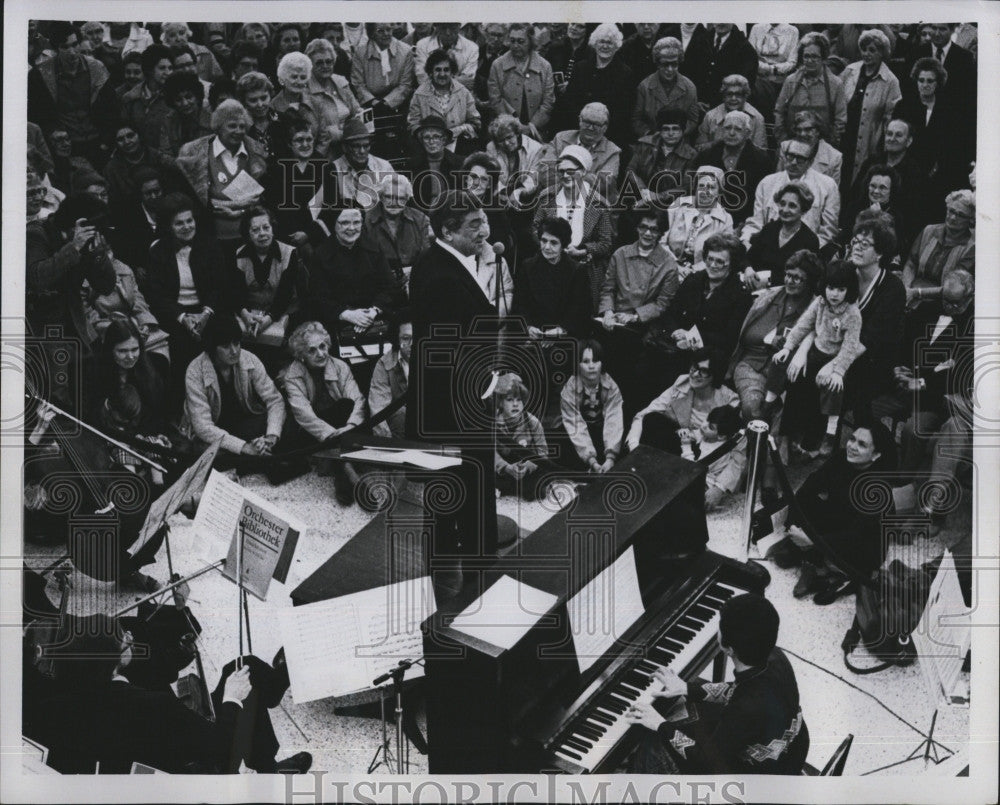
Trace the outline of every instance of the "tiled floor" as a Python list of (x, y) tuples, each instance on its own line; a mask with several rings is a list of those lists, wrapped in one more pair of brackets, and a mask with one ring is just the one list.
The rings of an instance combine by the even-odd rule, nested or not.
[[(861, 775), (905, 757), (920, 742), (935, 709), (918, 667), (896, 668), (868, 676), (854, 676), (843, 665), (839, 644), (854, 615), (853, 595), (825, 608), (792, 597), (795, 573), (770, 566), (772, 582), (767, 592), (782, 616), (779, 644), (789, 651), (798, 679), (803, 709), (812, 738), (809, 762), (821, 767), (848, 732), (856, 736), (844, 774)], [(310, 530), (300, 540), (286, 586), (273, 583), (267, 604), (250, 597), (253, 651), (269, 661), (282, 642), (275, 612), (291, 604), (288, 594), (371, 518), (357, 506), (343, 508), (333, 499), (332, 478), (310, 474), (279, 487), (270, 487), (262, 477), (252, 476), (242, 482), (307, 522)], [(290, 693), (272, 715), (283, 756), (305, 749), (314, 755), (314, 768), (341, 773), (365, 773), (382, 740), (379, 720), (336, 714), (330, 700), (296, 705)], [(192, 582), (191, 606), (204, 627), (202, 643), (208, 677), (213, 685), (223, 664), (238, 653), (235, 587), (214, 570)], [(742, 496), (738, 496), (725, 509), (709, 515), (710, 549), (735, 556), (744, 537), (741, 524)], [(76, 573), (76, 584), (70, 610), (81, 614), (99, 608), (111, 610), (135, 599), (136, 595), (121, 595)], [(202, 564), (192, 523), (179, 514), (171, 522), (171, 548), (176, 571), (194, 573)], [(967, 746), (969, 738), (969, 710), (950, 707), (939, 712), (936, 737), (951, 749)], [(513, 518), (526, 530), (533, 530), (550, 515), (540, 504), (524, 504), (506, 496), (498, 501), (498, 512)], [(56, 550), (27, 545), (29, 566), (41, 568), (58, 555)], [(921, 761), (893, 768), (884, 774), (935, 774), (933, 765), (925, 772)], [(168, 576), (165, 552), (161, 550), (158, 562), (146, 571), (163, 582)], [(427, 772), (426, 757), (411, 751), (411, 773)], [(803, 477), (808, 467), (792, 467), (792, 476)], [(921, 544), (912, 550), (931, 550), (934, 546)], [(55, 589), (50, 584), (49, 595), (56, 599)]]

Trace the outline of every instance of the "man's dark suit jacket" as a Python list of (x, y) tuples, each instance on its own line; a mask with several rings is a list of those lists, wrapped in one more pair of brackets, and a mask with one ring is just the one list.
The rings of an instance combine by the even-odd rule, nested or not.
[[(739, 226), (753, 213), (755, 193), (758, 184), (766, 176), (773, 172), (774, 168), (771, 158), (764, 150), (758, 148), (748, 141), (744, 146), (734, 171), (725, 172), (723, 192), (721, 200), (723, 206), (731, 215), (735, 226)], [(694, 166), (714, 166), (726, 170), (723, 157), (724, 145), (721, 141), (698, 153)]]
[(462, 446), (464, 463), (455, 477), (467, 489), (465, 503), (453, 517), (439, 517), (436, 552), (453, 551), (450, 529), (462, 542), (462, 553), (496, 554), (495, 482), (490, 420), (480, 396), (487, 388), (496, 353), (496, 311), (468, 270), (450, 253), (436, 243), (416, 261), (411, 273), (410, 298), (413, 325), (413, 358), (407, 402), (407, 434), (410, 439)]
[(710, 109), (722, 102), (721, 85), (723, 79), (732, 74), (744, 75), (753, 88), (758, 68), (758, 55), (745, 36), (735, 25), (717, 53), (714, 47), (715, 35), (712, 31), (697, 29), (690, 43), (684, 58), (682, 70), (696, 85), (699, 103), (706, 103)]

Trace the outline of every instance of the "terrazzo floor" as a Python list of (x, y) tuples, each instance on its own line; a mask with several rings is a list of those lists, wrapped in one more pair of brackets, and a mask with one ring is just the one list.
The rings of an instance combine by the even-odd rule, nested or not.
[[(798, 679), (802, 708), (811, 733), (810, 764), (821, 768), (848, 732), (856, 736), (844, 775), (863, 775), (903, 758), (921, 741), (935, 709), (917, 665), (857, 677), (844, 668), (839, 644), (855, 613), (853, 595), (824, 608), (791, 595), (797, 573), (767, 564), (773, 579), (766, 592), (782, 616), (779, 644), (788, 651)], [(312, 473), (274, 488), (261, 476), (244, 477), (240, 482), (307, 522), (307, 534), (300, 539), (286, 585), (273, 582), (267, 604), (249, 596), (253, 653), (269, 661), (282, 643), (276, 612), (292, 604), (288, 594), (372, 518), (358, 506), (343, 507), (334, 500), (331, 478)], [(364, 774), (381, 743), (382, 729), (379, 719), (336, 714), (331, 700), (296, 705), (290, 691), (271, 716), (281, 747), (279, 758), (302, 750), (313, 754), (313, 768), (341, 774)], [(213, 687), (222, 666), (238, 652), (235, 587), (215, 570), (192, 582), (190, 604), (204, 627), (201, 643), (208, 678)], [(70, 611), (81, 615), (98, 610), (112, 611), (137, 599), (137, 593), (117, 593), (111, 585), (100, 584), (74, 571)], [(743, 495), (736, 495), (724, 508), (708, 515), (710, 549), (734, 557), (745, 539), (741, 522)], [(172, 517), (170, 544), (176, 571), (189, 574), (202, 566), (192, 522), (180, 514)], [(969, 743), (969, 709), (951, 707), (940, 710), (935, 737), (949, 748), (959, 750)], [(529, 533), (552, 515), (541, 505), (504, 497), (498, 499), (498, 513), (512, 518)], [(58, 549), (27, 544), (28, 566), (39, 570), (58, 557)], [(912, 564), (919, 555), (930, 557), (942, 550), (938, 540), (923, 540), (903, 551), (902, 558)], [(941, 769), (914, 761), (879, 773), (903, 775), (946, 773)], [(145, 570), (162, 582), (168, 577), (165, 551), (161, 550), (156, 563)], [(411, 750), (410, 774), (427, 773), (427, 757)], [(793, 485), (817, 464), (793, 464), (789, 469)], [(48, 596), (58, 602), (58, 592), (50, 581)], [(416, 713), (419, 725), (424, 726), (423, 712)], [(375, 773), (390, 773), (384, 766)]]

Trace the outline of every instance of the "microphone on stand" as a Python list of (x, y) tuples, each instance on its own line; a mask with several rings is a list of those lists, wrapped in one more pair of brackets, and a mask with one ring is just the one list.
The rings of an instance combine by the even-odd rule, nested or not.
[[(502, 289), (502, 258), (506, 250), (505, 245), (499, 241), (491, 245), (494, 256), (494, 268), (495, 274), (494, 278), (495, 290), (495, 307), (499, 318), (501, 309), (500, 304), (503, 296)], [(488, 387), (485, 392), (481, 395), (481, 399), (486, 400), (493, 394), (497, 385), (500, 371), (496, 369), (492, 372), (492, 376)], [(500, 350), (499, 337), (499, 325), (498, 328), (498, 355)]]

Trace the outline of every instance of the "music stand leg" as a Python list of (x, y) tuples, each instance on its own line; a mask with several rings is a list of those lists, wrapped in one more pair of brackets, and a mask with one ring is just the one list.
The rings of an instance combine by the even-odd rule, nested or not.
[(894, 762), (864, 773), (862, 776), (870, 775), (922, 758), (926, 769), (928, 762), (932, 762), (936, 765), (955, 754), (955, 752), (934, 739), (933, 735), (935, 730), (938, 713), (938, 708), (935, 708), (930, 727), (926, 736), (904, 759)]

